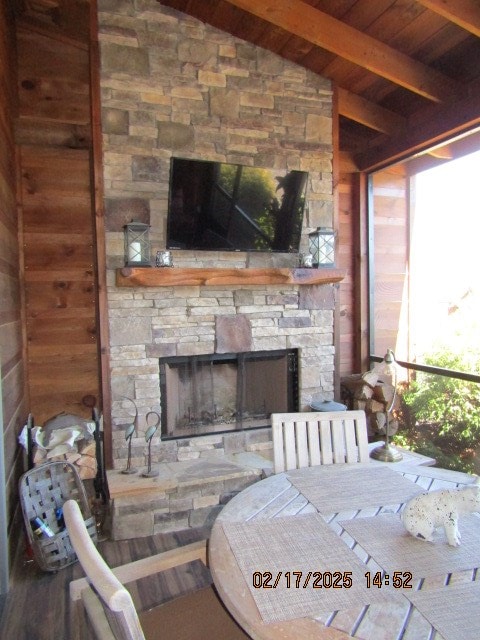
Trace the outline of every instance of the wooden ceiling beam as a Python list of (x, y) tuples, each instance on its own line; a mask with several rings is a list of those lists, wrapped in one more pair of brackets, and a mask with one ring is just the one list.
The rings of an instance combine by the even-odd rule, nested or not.
[(58, 8), (61, 0), (27, 0), (26, 3), (28, 9), (42, 13)]
[(474, 82), (468, 88), (468, 95), (462, 99), (446, 105), (433, 105), (408, 119), (406, 130), (400, 135), (391, 139), (377, 148), (373, 148), (355, 156), (355, 162), (361, 171), (371, 171), (383, 168), (396, 161), (402, 160), (416, 153), (426, 151), (431, 147), (447, 141), (451, 138), (480, 128), (480, 112), (478, 107), (480, 100), (480, 82)]
[(427, 8), (475, 35), (480, 38), (480, 9), (478, 0), (418, 0), (418, 2)]
[(391, 111), (377, 105), (365, 99), (358, 95), (338, 87), (338, 106), (339, 114), (363, 125), (380, 132), (390, 135), (398, 135), (398, 133), (405, 129), (407, 123), (406, 119)]
[[(427, 170), (454, 159), (458, 159), (470, 154), (478, 152), (480, 148), (480, 131), (479, 131), (450, 142), (448, 145), (435, 148), (425, 154), (421, 155), (407, 162), (407, 170), (409, 175), (413, 175), (421, 171)], [(441, 153), (446, 149), (448, 153)]]
[(355, 161), (352, 153), (348, 151), (338, 151), (339, 161), (339, 168), (340, 174), (356, 173), (359, 171), (358, 167), (355, 163)]
[(456, 94), (459, 88), (452, 79), (396, 50), (370, 36), (365, 34), (300, 0), (234, 0), (226, 0), (231, 4), (268, 22), (354, 63), (396, 84), (436, 102), (440, 102)]

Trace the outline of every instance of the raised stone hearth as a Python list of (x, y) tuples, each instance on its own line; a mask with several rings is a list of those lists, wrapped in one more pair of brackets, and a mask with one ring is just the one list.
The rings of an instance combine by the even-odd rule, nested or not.
[(216, 461), (195, 461), (159, 464), (159, 476), (152, 478), (144, 478), (139, 475), (127, 475), (117, 471), (109, 471), (107, 475), (112, 506), (111, 513), (111, 537), (116, 540), (147, 536), (162, 532), (175, 531), (188, 528), (210, 527), (224, 504), (240, 491), (260, 479), (265, 470), (272, 469), (271, 461), (254, 454), (238, 454)]

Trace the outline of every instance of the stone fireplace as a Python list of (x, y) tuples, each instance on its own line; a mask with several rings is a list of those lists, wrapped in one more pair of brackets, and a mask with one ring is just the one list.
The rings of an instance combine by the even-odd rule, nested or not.
[[(333, 328), (334, 285), (290, 287), (286, 290), (255, 285), (233, 290), (225, 287), (215, 290), (199, 287), (162, 287), (115, 294), (124, 300), (119, 307), (112, 310), (112, 382), (119, 423), (114, 433), (116, 468), (124, 466), (126, 457), (125, 426), (132, 418), (132, 405), (126, 398), (134, 399), (140, 414), (139, 432), (133, 440), (133, 463), (138, 468), (145, 464), (146, 445), (144, 435), (147, 425), (144, 418), (149, 411), (156, 411), (163, 421), (165, 437), (155, 436), (152, 448), (155, 463), (183, 461), (235, 453), (240, 450), (257, 451), (269, 456), (271, 447), (268, 418), (273, 409), (278, 412), (307, 408), (313, 397), (331, 399), (333, 392)], [(222, 403), (231, 415), (239, 410), (252, 414), (261, 414), (261, 423), (254, 422), (250, 430), (246, 421), (235, 420), (235, 431), (224, 425), (218, 429), (199, 430), (194, 424), (202, 421), (213, 424), (220, 415)], [(173, 434), (171, 430), (185, 419), (190, 423), (188, 433)], [(180, 407), (175, 396), (185, 398), (189, 385), (197, 386), (194, 397), (189, 397)], [(211, 377), (212, 370), (222, 368), (221, 383)], [(202, 374), (193, 380), (187, 375), (195, 366)], [(255, 388), (246, 400), (244, 388), (247, 382)], [(234, 393), (230, 400), (225, 400), (227, 384)], [(269, 384), (276, 370), (274, 390)], [(124, 311), (125, 300), (129, 300), (128, 313)], [(243, 406), (232, 407), (239, 399)], [(248, 382), (244, 370), (253, 378)], [(241, 368), (242, 376), (237, 375), (239, 363)], [(166, 384), (168, 376), (173, 387)], [(287, 354), (282, 360), (280, 352)]]
[[(115, 471), (124, 468), (126, 456), (125, 427), (132, 419), (132, 398), (139, 411), (139, 428), (132, 442), (133, 464), (140, 469), (145, 466), (147, 415), (151, 410), (160, 414), (165, 430), (157, 432), (152, 443), (153, 464), (198, 464), (247, 453), (271, 457), (271, 440), (267, 417), (274, 407), (305, 410), (312, 399), (333, 398), (335, 285), (247, 281), (233, 285), (219, 278), (215, 282), (118, 287), (115, 272), (124, 265), (122, 227), (133, 219), (149, 224), (152, 252), (164, 250), (171, 156), (208, 159), (262, 167), (303, 170), (309, 172), (300, 252), (308, 253), (308, 233), (319, 226), (333, 226), (332, 165), (332, 95), (330, 82), (274, 55), (151, 0), (133, 3), (99, 3), (99, 10), (106, 242), (112, 412), (112, 448)], [(245, 404), (240, 411), (262, 416), (252, 429), (242, 417), (240, 428), (228, 429), (225, 420), (219, 430), (201, 432), (195, 427), (180, 435), (171, 429), (186, 414), (192, 421), (210, 420), (210, 427), (218, 418), (221, 401), (211, 396), (208, 405), (198, 405), (198, 397), (194, 397), (173, 416), (167, 414), (173, 401), (162, 386), (167, 364), (191, 358), (203, 368), (222, 366), (234, 354), (244, 365), (248, 358), (267, 353), (274, 359), (279, 352), (296, 353), (295, 392), (288, 381), (275, 388), (281, 400), (278, 405), (271, 404), (273, 394), (264, 389), (257, 403)], [(173, 250), (173, 272), (182, 268), (243, 270), (247, 268), (295, 269), (299, 263), (299, 254), (190, 251)], [(234, 381), (236, 399), (244, 381)], [(203, 365), (204, 356), (215, 364)], [(262, 369), (257, 378), (267, 378)]]

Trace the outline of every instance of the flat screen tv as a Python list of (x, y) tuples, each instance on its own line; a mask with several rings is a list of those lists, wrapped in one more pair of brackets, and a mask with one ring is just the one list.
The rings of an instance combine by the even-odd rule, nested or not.
[(294, 170), (286, 171), (199, 160), (173, 158), (171, 162), (169, 202), (167, 225), (167, 249), (239, 251), (287, 252), (291, 253), (298, 252), (302, 225), (308, 172)]

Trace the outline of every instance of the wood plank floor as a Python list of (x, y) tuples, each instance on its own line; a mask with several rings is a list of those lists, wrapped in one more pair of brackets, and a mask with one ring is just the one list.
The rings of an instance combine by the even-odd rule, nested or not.
[[(33, 561), (28, 561), (21, 547), (13, 569), (12, 587), (7, 595), (0, 626), (0, 640), (70, 640), (68, 620), (68, 591), (70, 581), (84, 575), (78, 562), (55, 573), (47, 573), (40, 570)], [(163, 573), (159, 576), (142, 580), (128, 586), (138, 610), (146, 609), (177, 596), (211, 583), (210, 572), (200, 561)], [(98, 547), (108, 564), (112, 567), (145, 557), (208, 537), (209, 529), (197, 529), (123, 541), (102, 540)]]

